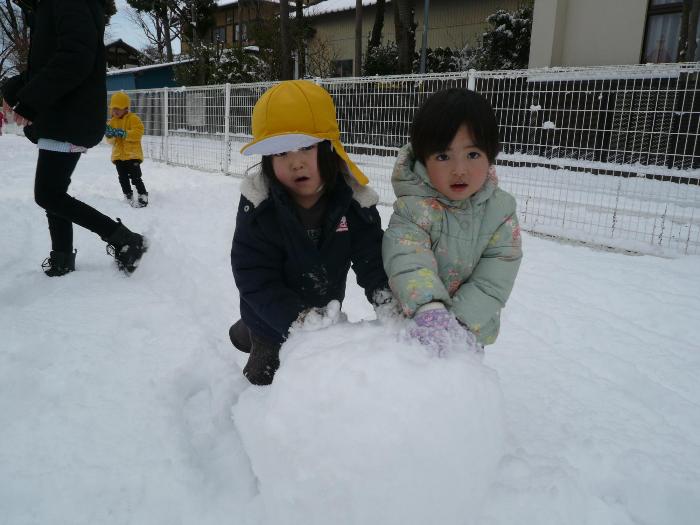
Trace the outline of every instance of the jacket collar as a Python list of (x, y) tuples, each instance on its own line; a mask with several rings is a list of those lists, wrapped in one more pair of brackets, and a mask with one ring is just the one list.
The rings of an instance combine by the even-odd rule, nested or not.
[[(260, 170), (252, 176), (245, 177), (240, 187), (241, 193), (254, 207), (258, 207), (271, 196), (271, 188), (265, 177)], [(377, 193), (372, 189), (367, 186), (362, 186), (349, 174), (343, 173), (343, 178), (346, 184), (352, 190), (352, 198), (358, 202), (362, 208), (368, 208), (377, 204), (379, 199)]]
[(461, 201), (452, 201), (436, 190), (430, 182), (427, 171), (423, 163), (416, 159), (410, 144), (406, 144), (399, 152), (393, 172), (391, 181), (396, 197), (410, 196), (434, 198), (447, 206), (459, 208), (465, 208), (471, 205), (477, 205), (487, 200), (493, 193), (497, 187), (497, 183), (489, 176), (482, 188), (468, 199)]

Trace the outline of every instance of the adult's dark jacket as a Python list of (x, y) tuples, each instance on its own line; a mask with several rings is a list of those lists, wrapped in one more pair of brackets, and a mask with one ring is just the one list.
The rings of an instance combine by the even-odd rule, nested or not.
[(317, 247), (308, 235), (294, 211), (294, 206), (285, 190), (276, 181), (269, 185), (261, 173), (243, 182), (231, 254), (232, 269), (240, 297), (241, 318), (254, 334), (275, 343), (281, 343), (287, 336), (290, 327), (303, 311), (313, 307), (325, 307), (331, 300), (344, 300), (347, 275), (351, 265), (369, 301), (375, 303), (378, 292), (389, 288), (381, 257), (382, 231), (380, 218), (376, 208), (377, 194), (369, 188), (360, 186), (352, 180), (339, 176), (335, 187), (328, 197), (321, 244)]
[(16, 2), (23, 9), (31, 30), (28, 67), (25, 72), (6, 81), (1, 88), (3, 96), (10, 106), (14, 107), (18, 114), (32, 121), (32, 125), (25, 127), (25, 135), (35, 143), (40, 138), (69, 142), (78, 146), (92, 147), (99, 143), (104, 134), (106, 115), (106, 71), (104, 42), (104, 0), (26, 0)]

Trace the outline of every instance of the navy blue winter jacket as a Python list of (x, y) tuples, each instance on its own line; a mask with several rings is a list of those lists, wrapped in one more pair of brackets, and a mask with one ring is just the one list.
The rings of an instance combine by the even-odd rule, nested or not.
[(324, 307), (332, 300), (342, 301), (345, 295), (346, 279), (351, 264), (369, 301), (374, 302), (376, 292), (389, 288), (381, 257), (382, 232), (380, 217), (376, 208), (377, 194), (369, 188), (360, 186), (352, 180), (339, 176), (336, 186), (330, 195), (325, 218), (321, 245), (317, 248), (306, 232), (294, 212), (293, 204), (283, 187), (276, 183), (268, 185), (261, 173), (242, 182), (240, 200), (231, 253), (232, 270), (240, 296), (240, 308), (243, 321), (254, 334), (275, 343), (282, 343), (287, 336), (289, 329), (301, 312), (312, 307)]

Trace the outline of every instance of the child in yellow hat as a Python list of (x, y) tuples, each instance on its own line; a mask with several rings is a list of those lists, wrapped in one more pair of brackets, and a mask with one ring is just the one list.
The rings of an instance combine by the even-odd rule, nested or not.
[(307, 312), (344, 299), (347, 275), (351, 265), (369, 301), (377, 305), (391, 298), (381, 258), (382, 230), (377, 207), (378, 195), (366, 185), (368, 180), (350, 159), (342, 146), (332, 98), (325, 89), (309, 81), (298, 80), (279, 83), (265, 92), (255, 105), (252, 118), (253, 141), (240, 150), (247, 155), (262, 154), (261, 171), (243, 181), (231, 254), (232, 269), (240, 297), (241, 319), (230, 328), (229, 335), (235, 347), (251, 354), (243, 372), (250, 382), (257, 385), (270, 384), (279, 365), (279, 350), (293, 323), (304, 318)]
[[(126, 200), (134, 207), (145, 207), (148, 203), (148, 193), (142, 179), (142, 174), (140, 165), (144, 158), (141, 143), (141, 139), (144, 132), (144, 126), (140, 118), (129, 110), (130, 106), (130, 99), (125, 92), (117, 92), (111, 96), (110, 107), (112, 116), (107, 125), (105, 135), (113, 147), (111, 158), (116, 167), (120, 184)], [(137, 199), (133, 198), (132, 183), (137, 191)]]

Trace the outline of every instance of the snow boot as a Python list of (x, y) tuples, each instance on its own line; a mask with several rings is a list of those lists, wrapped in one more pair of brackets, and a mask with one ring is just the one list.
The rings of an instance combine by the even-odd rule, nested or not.
[(251, 340), (250, 333), (248, 328), (241, 319), (231, 326), (229, 330), (229, 336), (232, 343), (237, 349), (245, 353), (250, 353), (251, 349)]
[(145, 194), (138, 194), (138, 196), (136, 200), (132, 200), (131, 203), (132, 207), (137, 208), (142, 208), (147, 206), (148, 204), (148, 193), (143, 193)]
[(131, 205), (133, 206), (133, 193), (125, 193), (124, 196), (125, 200)]
[(121, 220), (117, 217), (118, 227), (110, 236), (102, 239), (107, 243), (106, 252), (116, 259), (118, 268), (127, 273), (132, 273), (137, 267), (142, 256), (147, 250), (147, 246), (144, 237), (131, 231), (122, 224)]
[(246, 365), (243, 370), (244, 376), (248, 379), (251, 384), (262, 386), (271, 384), (275, 373), (280, 365), (279, 356), (280, 344), (275, 344), (260, 338), (251, 332), (250, 335), (251, 341), (250, 356)]
[(49, 257), (45, 259), (42, 264), (42, 268), (45, 274), (50, 277), (61, 276), (71, 272), (75, 270), (75, 259), (77, 251), (76, 249), (71, 252), (67, 252), (51, 251)]

